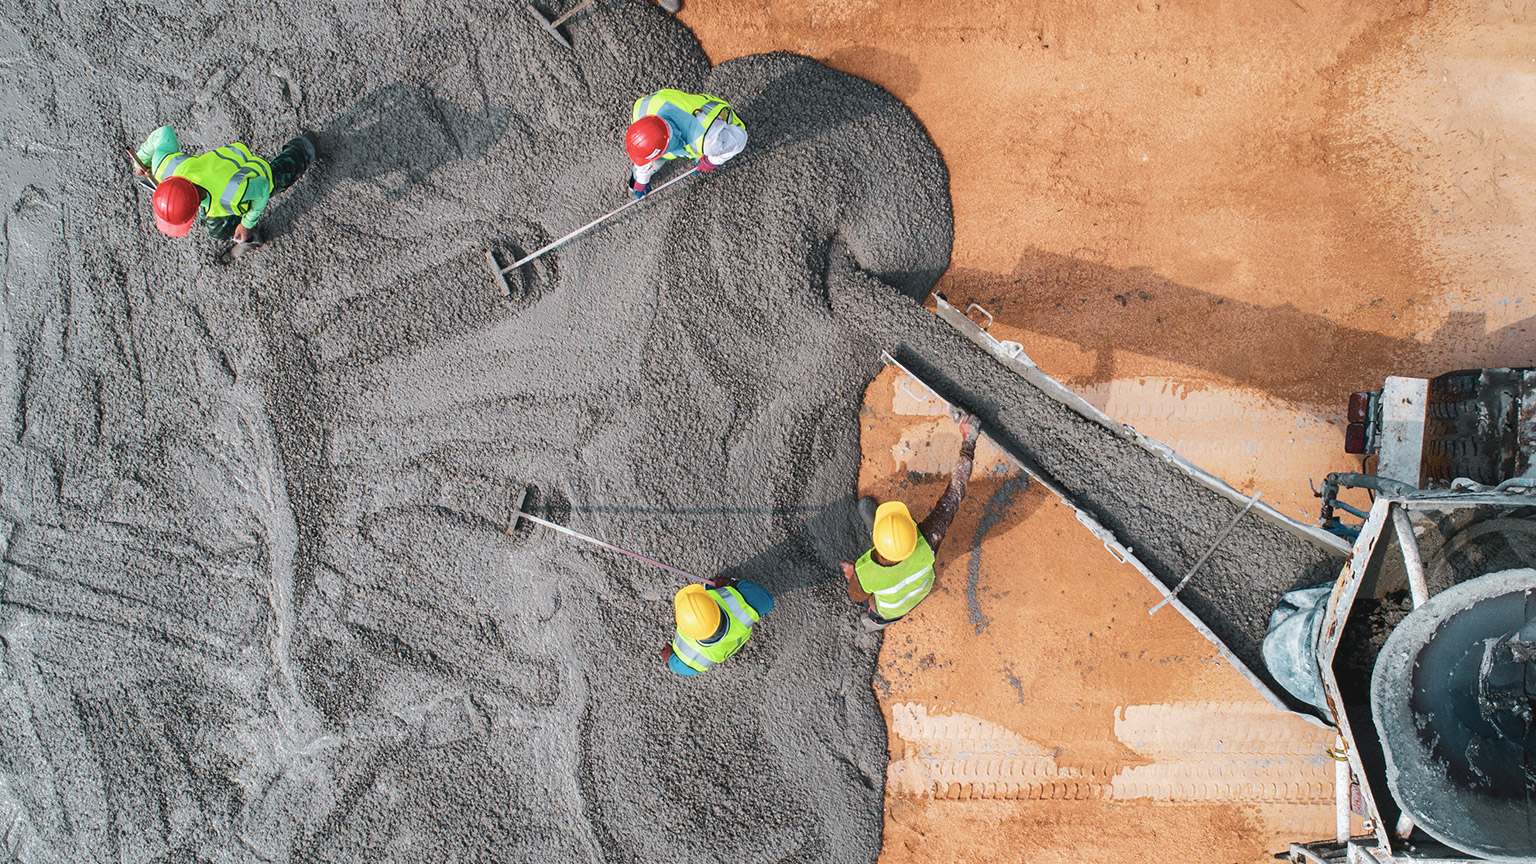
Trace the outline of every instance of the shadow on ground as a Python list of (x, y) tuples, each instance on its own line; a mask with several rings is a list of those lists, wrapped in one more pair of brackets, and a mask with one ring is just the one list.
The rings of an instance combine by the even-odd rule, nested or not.
[(1115, 351), (1122, 350), (1197, 367), (1290, 402), (1328, 406), (1340, 405), (1351, 391), (1378, 387), (1385, 375), (1432, 375), (1473, 366), (1529, 365), (1536, 360), (1536, 322), (1531, 317), (1488, 333), (1484, 312), (1453, 312), (1426, 343), (1362, 329), (1289, 305), (1267, 307), (1228, 298), (1170, 280), (1147, 267), (1119, 268), (1036, 249), (1029, 251), (1009, 274), (961, 267), (948, 271), (939, 290), (980, 303), (1003, 322), (1056, 339), (1065, 339), (1096, 355), (1089, 381), (1104, 382), (1116, 377)]

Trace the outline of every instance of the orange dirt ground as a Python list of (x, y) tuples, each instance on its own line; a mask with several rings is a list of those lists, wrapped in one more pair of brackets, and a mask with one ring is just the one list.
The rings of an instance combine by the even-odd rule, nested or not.
[[(939, 287), (954, 304), (979, 303), (995, 315), (994, 335), (1019, 342), (1040, 366), (1116, 417), (1299, 519), (1316, 515), (1307, 480), (1358, 464), (1338, 450), (1344, 396), (1393, 374), (1427, 375), (1477, 365), (1536, 364), (1536, 233), (1536, 5), (1319, 0), (955, 3), (787, 0), (694, 0), (681, 13), (714, 61), (775, 49), (797, 51), (883, 85), (914, 109), (947, 159), (957, 221), (953, 265)], [(1324, 730), (1271, 710), (1177, 613), (1145, 614), (1158, 595), (1134, 570), (1113, 560), (1064, 507), (1034, 486), (1024, 489), (985, 448), (970, 495), (940, 555), (940, 586), (910, 619), (888, 630), (877, 685), (892, 736), (883, 862), (1128, 861), (1151, 857), (1258, 864), (1294, 840), (1331, 836), (1332, 776)], [(957, 442), (952, 424), (894, 389), (889, 371), (871, 384), (864, 411), (862, 493), (907, 499), (920, 514), (938, 494)]]

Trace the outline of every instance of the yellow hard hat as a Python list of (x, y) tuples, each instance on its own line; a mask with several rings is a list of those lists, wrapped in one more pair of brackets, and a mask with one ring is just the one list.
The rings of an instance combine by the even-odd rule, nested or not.
[(679, 632), (690, 639), (703, 640), (713, 635), (718, 627), (721, 619), (721, 608), (708, 594), (702, 585), (692, 584), (679, 590), (674, 598), (676, 624)]
[(904, 503), (897, 501), (882, 503), (876, 511), (873, 530), (873, 544), (876, 551), (885, 559), (894, 562), (899, 562), (910, 556), (915, 549), (917, 541), (917, 526)]

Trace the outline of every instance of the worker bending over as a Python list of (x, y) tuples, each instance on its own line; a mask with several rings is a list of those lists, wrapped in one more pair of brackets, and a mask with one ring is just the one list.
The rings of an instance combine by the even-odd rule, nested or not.
[(916, 524), (904, 502), (894, 501), (879, 504), (872, 516), (872, 548), (854, 563), (842, 562), (842, 569), (847, 580), (849, 597), (857, 603), (869, 602), (865, 624), (870, 629), (881, 629), (905, 616), (928, 595), (934, 583), (936, 551), (950, 526), (964, 497), (973, 466), (975, 447), (980, 431), (973, 415), (964, 415), (959, 422), (962, 439), (958, 461), (951, 474), (949, 486), (924, 521)]
[(774, 600), (767, 590), (751, 582), (717, 579), (708, 587), (694, 583), (679, 590), (674, 599), (676, 630), (671, 644), (663, 648), (660, 655), (674, 673), (686, 676), (696, 675), (735, 655), (752, 635), (759, 620), (773, 609)]
[(647, 192), (650, 180), (666, 160), (686, 157), (698, 160), (694, 171), (710, 172), (745, 149), (748, 136), (742, 121), (725, 101), (713, 96), (692, 94), (673, 89), (663, 89), (637, 99), (625, 140), (627, 154), (634, 167), (627, 183), (637, 200)]
[(200, 215), (210, 236), (216, 240), (233, 239), (244, 244), (262, 242), (255, 226), (272, 196), (290, 187), (316, 159), (313, 144), (302, 135), (288, 140), (277, 157), (269, 161), (256, 157), (245, 144), (236, 142), (198, 156), (181, 152), (175, 131), (167, 125), (155, 130), (137, 151), (135, 175), (153, 179), (157, 184), (151, 199), (157, 228), (171, 237), (185, 236)]

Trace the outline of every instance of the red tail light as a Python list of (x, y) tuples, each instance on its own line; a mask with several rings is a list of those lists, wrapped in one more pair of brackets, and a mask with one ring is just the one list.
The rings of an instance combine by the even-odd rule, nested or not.
[(1351, 422), (1346, 426), (1344, 448), (1347, 453), (1354, 454), (1363, 454), (1366, 449), (1366, 425), (1362, 422)]
[(1370, 392), (1355, 392), (1349, 397), (1347, 419), (1348, 423), (1362, 423), (1367, 420)]

